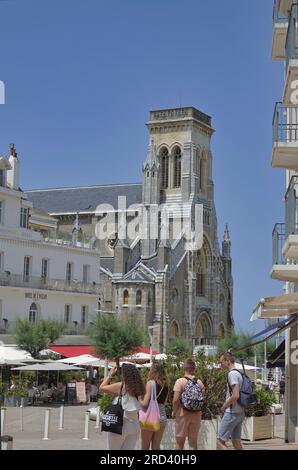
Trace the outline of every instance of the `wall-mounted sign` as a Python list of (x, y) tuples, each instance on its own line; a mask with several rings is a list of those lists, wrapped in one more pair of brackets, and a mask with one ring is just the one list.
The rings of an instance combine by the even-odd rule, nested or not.
[(35, 300), (46, 300), (47, 298), (47, 294), (37, 293), (33, 292), (33, 293), (28, 292), (26, 293), (25, 294), (25, 298), (27, 298)]

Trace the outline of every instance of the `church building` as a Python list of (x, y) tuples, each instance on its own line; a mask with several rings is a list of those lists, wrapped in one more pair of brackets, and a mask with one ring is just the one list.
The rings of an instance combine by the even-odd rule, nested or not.
[(98, 312), (115, 312), (121, 316), (134, 315), (142, 323), (145, 330), (152, 339), (153, 350), (163, 351), (170, 339), (179, 336), (185, 337), (193, 345), (213, 345), (233, 327), (232, 303), (233, 293), (231, 242), (228, 228), (226, 225), (221, 250), (218, 241), (212, 170), (211, 138), (213, 131), (210, 117), (193, 107), (151, 111), (147, 126), (149, 133), (149, 143), (147, 155), (142, 167), (143, 183), (119, 184), (34, 190), (27, 191), (27, 195), (34, 208), (47, 212), (58, 221), (58, 230), (71, 233), (75, 224), (82, 237), (92, 237), (100, 252), (100, 292), (98, 298)]

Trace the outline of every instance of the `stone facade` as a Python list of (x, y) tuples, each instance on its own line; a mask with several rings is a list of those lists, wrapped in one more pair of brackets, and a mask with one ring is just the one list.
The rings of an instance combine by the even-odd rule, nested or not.
[[(143, 184), (117, 185), (82, 188), (66, 188), (51, 190), (28, 191), (28, 196), (33, 202), (34, 206), (46, 211), (59, 220), (59, 229), (71, 231), (78, 212), (82, 232), (89, 236), (96, 234), (101, 256), (101, 293), (99, 299), (99, 310), (104, 311), (114, 311), (121, 315), (135, 315), (142, 323), (145, 329), (152, 327), (153, 349), (162, 351), (171, 337), (183, 336), (194, 344), (214, 344), (233, 327), (232, 307), (233, 287), (231, 268), (231, 240), (226, 226), (221, 254), (217, 237), (217, 222), (213, 194), (211, 140), (212, 135), (211, 118), (193, 107), (185, 108), (151, 111), (148, 126), (150, 141), (147, 157), (143, 165)], [(197, 246), (188, 243), (185, 227), (191, 227), (195, 234), (200, 233), (201, 244)], [(195, 211), (200, 206), (202, 221), (199, 228)]]

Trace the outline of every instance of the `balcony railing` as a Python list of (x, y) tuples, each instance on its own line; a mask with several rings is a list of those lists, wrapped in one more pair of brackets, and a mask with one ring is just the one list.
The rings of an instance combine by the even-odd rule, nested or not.
[(298, 59), (297, 36), (297, 32), (298, 10), (298, 4), (296, 3), (292, 5), (291, 12), (289, 20), (289, 24), (288, 29), (286, 41), (286, 70), (288, 70), (288, 68), (290, 60)]
[(285, 264), (285, 259), (283, 255), (282, 256), (282, 251), (286, 238), (285, 224), (283, 223), (277, 223), (274, 227), (272, 235), (272, 263), (273, 265), (280, 264)]
[(274, 113), (272, 125), (273, 125), (273, 145), (279, 142), (288, 143), (293, 142), (297, 142), (298, 147), (298, 108), (296, 107), (291, 108), (285, 107), (280, 102), (276, 103)]
[(7, 273), (3, 272), (0, 276), (0, 286), (19, 287), (33, 289), (39, 289), (55, 291), (62, 291), (75, 293), (98, 294), (99, 292), (99, 284), (95, 283), (88, 283), (80, 282), (75, 280), (69, 281), (58, 279), (54, 279), (30, 276), (26, 276)]
[(276, 23), (283, 23), (288, 21), (288, 18), (282, 14), (280, 10), (281, 0), (276, 0), (274, 1), (273, 18), (273, 22)]
[(285, 206), (286, 218), (285, 229), (286, 237), (292, 234), (298, 234), (298, 176), (293, 176), (290, 181), (285, 197)]

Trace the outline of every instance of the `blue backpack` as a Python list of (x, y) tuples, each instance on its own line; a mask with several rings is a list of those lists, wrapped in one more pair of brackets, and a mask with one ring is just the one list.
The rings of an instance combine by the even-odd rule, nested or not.
[[(239, 399), (237, 401), (238, 404), (244, 408), (248, 407), (257, 403), (257, 398), (254, 392), (252, 381), (250, 379), (246, 374), (241, 372), (237, 369), (232, 369), (233, 371), (237, 371), (242, 377), (242, 384), (239, 395)], [(231, 396), (232, 394), (232, 389), (228, 380), (228, 385), (230, 392)], [(232, 409), (232, 404), (231, 407)]]

